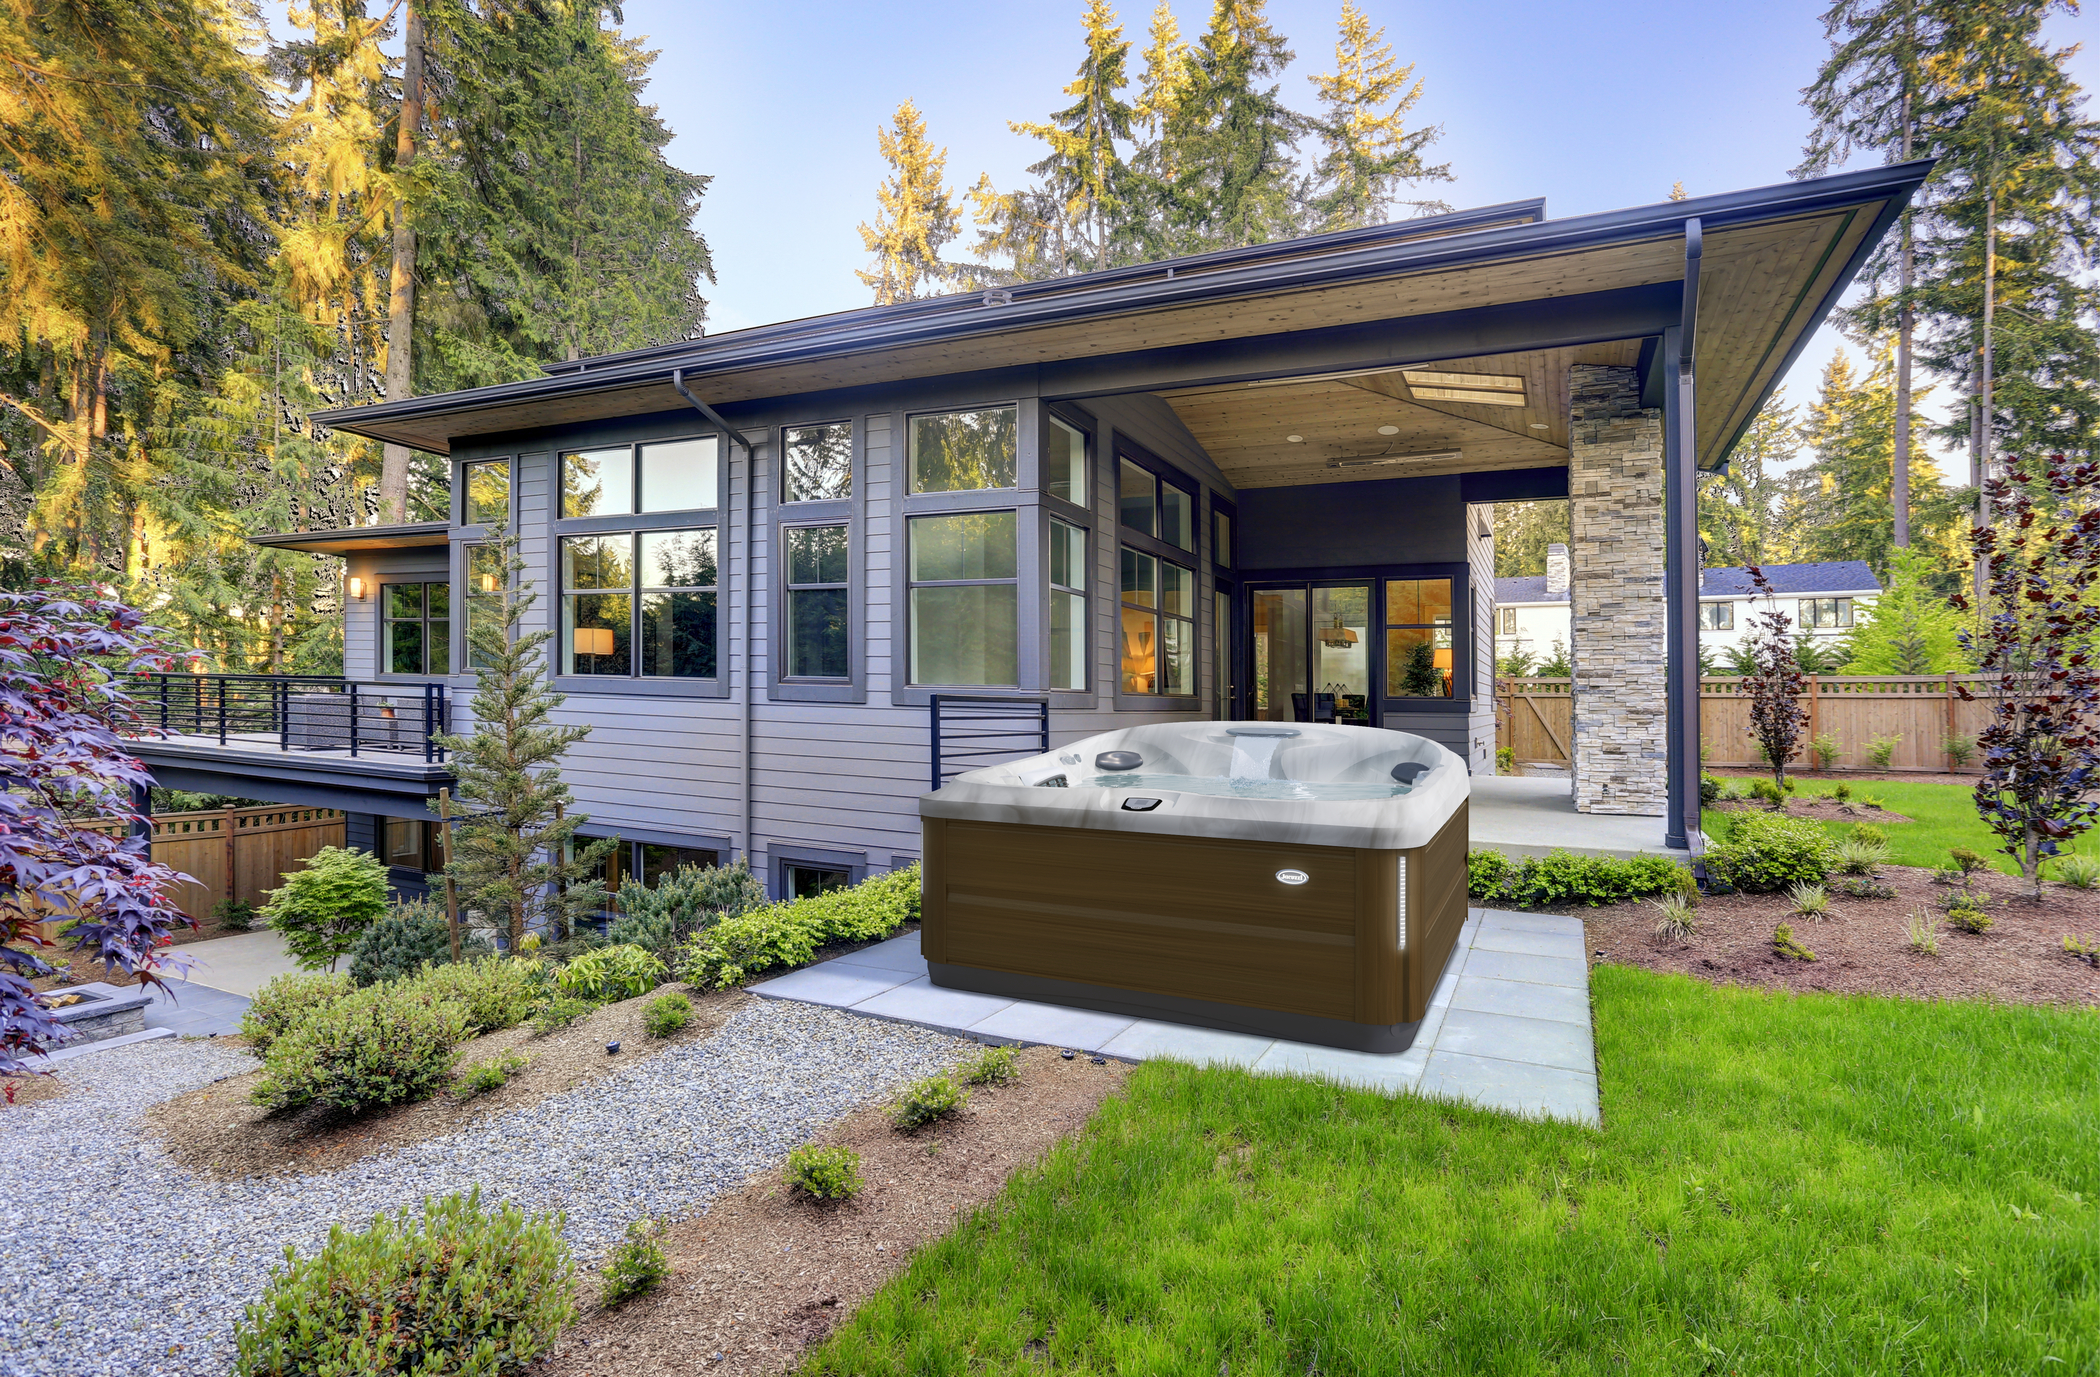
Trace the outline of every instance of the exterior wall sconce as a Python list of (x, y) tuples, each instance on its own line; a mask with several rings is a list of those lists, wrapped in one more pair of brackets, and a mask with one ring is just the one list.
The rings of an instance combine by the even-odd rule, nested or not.
[(573, 652), (579, 655), (606, 656), (614, 654), (614, 634), (612, 628), (576, 628), (573, 632), (574, 643)]
[(352, 576), (348, 578), (348, 593), (351, 600), (358, 601), (364, 601), (367, 595), (367, 586), (365, 578)]

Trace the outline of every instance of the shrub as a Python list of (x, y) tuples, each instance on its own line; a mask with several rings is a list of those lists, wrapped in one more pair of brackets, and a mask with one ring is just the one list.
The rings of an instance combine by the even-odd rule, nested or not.
[(1952, 885), (1964, 883), (1966, 878), (1964, 872), (1955, 867), (1943, 867), (1932, 870), (1931, 883), (1938, 885)]
[(1889, 862), (1890, 852), (1886, 845), (1855, 840), (1837, 842), (1831, 853), (1832, 867), (1844, 874), (1858, 876), (1871, 875), (1878, 866)]
[(2077, 889), (2090, 890), (2100, 886), (2100, 859), (2079, 855), (2068, 855), (2060, 858), (2053, 863), (2050, 873), (2052, 878), (2058, 882)]
[(1849, 832), (1850, 839), (1858, 843), (1886, 847), (1887, 843), (1887, 834), (1885, 829), (1875, 824), (1862, 822), (1853, 825)]
[(2095, 967), (2100, 967), (2100, 939), (2069, 934), (2064, 934), (2062, 938), (2062, 948), (2066, 953)]
[(1885, 807), (1884, 801), (1877, 795), (1867, 794), (1860, 794), (1856, 801), (1858, 806), (1864, 808), (1881, 809)]
[(471, 1098), (499, 1088), (511, 1078), (529, 1065), (529, 1058), (513, 1051), (506, 1051), (498, 1056), (471, 1064), (459, 1077), (453, 1088), (456, 1095), (462, 1099)]
[(1922, 955), (1938, 955), (1939, 941), (1937, 931), (1937, 920), (1927, 909), (1915, 909), (1907, 916), (1907, 943), (1912, 950)]
[(222, 899), (213, 906), (212, 917), (219, 926), (231, 932), (246, 932), (252, 930), (257, 916), (256, 906), (244, 901), (232, 899)]
[(1856, 876), (1848, 876), (1834, 882), (1831, 887), (1835, 893), (1849, 898), (1866, 899), (1887, 899), (1896, 897), (1896, 890), (1890, 885), (1871, 878)]
[(1512, 868), (1512, 862), (1504, 853), (1489, 849), (1474, 849), (1467, 852), (1468, 890), (1472, 896), (1497, 895)]
[(1827, 835), (1811, 822), (1772, 814), (1744, 813), (1730, 815), (1729, 837), (1707, 853), (1708, 876), (1731, 888), (1745, 892), (1771, 892), (1799, 883), (1819, 884), (1827, 880), (1831, 848)]
[(456, 1046), (467, 1034), (466, 1016), (458, 1005), (420, 998), (408, 982), (349, 992), (311, 1010), (270, 1045), (262, 1075), (253, 1092), (253, 1101), (279, 1113), (314, 1106), (332, 1116), (352, 1116), (385, 1106), (426, 1098), (446, 1085), (457, 1057)]
[(1845, 782), (1838, 782), (1831, 791), (1831, 797), (1842, 802), (1850, 799), (1852, 794), (1851, 786)]
[(1701, 806), (1709, 806), (1723, 797), (1726, 793), (1726, 786), (1723, 780), (1709, 773), (1701, 772), (1699, 789)]
[(1842, 753), (1842, 746), (1836, 737), (1828, 733), (1820, 733), (1809, 741), (1808, 749), (1818, 768), (1828, 769)]
[(606, 935), (612, 944), (640, 946), (669, 963), (675, 959), (679, 947), (697, 932), (727, 917), (735, 917), (767, 903), (764, 885), (741, 859), (729, 867), (680, 867), (647, 888), (634, 878), (626, 881), (616, 895), (621, 916), (612, 923)]
[(1821, 885), (1802, 883), (1789, 886), (1788, 896), (1794, 906), (1793, 911), (1796, 915), (1820, 921), (1830, 915), (1828, 891)]
[(1958, 735), (1951, 735), (1944, 738), (1940, 746), (1948, 760), (1952, 769), (1959, 770), (1967, 767), (1975, 756), (1976, 742), (1973, 737)]
[(427, 900), (418, 900), (398, 905), (360, 934), (349, 952), (351, 978), (359, 987), (413, 977), (427, 964), (442, 964), (450, 960), (450, 931), (446, 916)]
[(1950, 859), (1964, 877), (1986, 868), (1988, 862), (1984, 856), (1974, 850), (1963, 847), (1950, 848), (1949, 855)]
[(580, 955), (556, 973), (556, 982), (563, 994), (599, 1003), (610, 1003), (645, 994), (662, 982), (667, 972), (664, 962), (639, 946), (621, 945), (600, 948)]
[[(1603, 856), (1582, 856), (1560, 850), (1543, 857), (1528, 857), (1515, 863), (1495, 852), (1469, 853), (1469, 886), (1477, 882), (1486, 886), (1472, 891), (1479, 897), (1520, 907), (1606, 904), (1667, 893), (1683, 893), (1687, 886), (1696, 894), (1696, 882), (1683, 867), (1664, 857), (1643, 855), (1624, 860)], [(1498, 860), (1500, 879), (1489, 885), (1486, 879), (1498, 873)]]
[(857, 1152), (848, 1147), (805, 1144), (790, 1151), (784, 1171), (784, 1179), (789, 1186), (821, 1201), (834, 1201), (852, 1198), (862, 1190), (864, 1184), (859, 1171), (861, 1159)]
[(650, 1037), (661, 1039), (667, 1038), (684, 1029), (690, 1022), (693, 1010), (689, 999), (685, 994), (673, 992), (652, 1001), (644, 1011), (645, 1028)]
[(792, 966), (807, 963), (818, 947), (836, 942), (863, 941), (889, 936), (905, 923), (919, 919), (921, 870), (915, 865), (868, 879), (861, 884), (800, 900), (765, 905), (719, 923), (695, 935), (681, 951), (677, 972), (690, 983), (701, 988), (724, 988), (739, 984), (755, 973), (778, 966)]
[(462, 1011), (470, 1037), (514, 1027), (530, 1018), (545, 998), (546, 967), (537, 960), (490, 955), (474, 960), (430, 966), (411, 981), (402, 982), (402, 988), (429, 1002), (453, 1005)]
[(1886, 769), (1890, 766), (1895, 748), (1900, 744), (1903, 738), (1901, 734), (1873, 738), (1866, 747), (1866, 754), (1873, 765), (1878, 769)]
[(1779, 784), (1768, 778), (1761, 777), (1751, 781), (1748, 791), (1749, 797), (1762, 802), (1772, 809), (1779, 809), (1784, 806), (1785, 792)]
[(893, 1103), (890, 1116), (894, 1126), (902, 1131), (910, 1131), (959, 1112), (967, 1104), (968, 1092), (949, 1076), (932, 1076), (906, 1085)]
[(350, 976), (341, 974), (282, 974), (265, 985), (244, 1013), (239, 1031), (257, 1056), (265, 1056), (275, 1041), (314, 1010), (342, 998), (354, 989)]
[(625, 1240), (614, 1249), (602, 1274), (601, 1304), (609, 1308), (655, 1288), (669, 1273), (669, 1264), (656, 1240), (660, 1232), (659, 1226), (651, 1220), (636, 1220), (629, 1224)]
[(1971, 935), (1984, 935), (1993, 925), (1993, 920), (1981, 904), (1976, 902), (1973, 896), (1958, 896), (1958, 901), (1946, 909), (1947, 921), (1958, 930)]
[(531, 1016), (531, 1025), (536, 1036), (545, 1036), (571, 1025), (592, 1012), (595, 1006), (588, 1001), (562, 996), (556, 996), (542, 1002)]
[(1497, 749), (1496, 754), (1496, 772), (1500, 775), (1511, 775), (1515, 773), (1515, 761), (1513, 748), (1504, 746)]
[(1004, 1085), (1016, 1082), (1021, 1078), (1016, 1049), (1010, 1046), (988, 1046), (962, 1064), (957, 1072), (968, 1085)]
[(331, 970), (364, 930), (386, 913), (388, 906), (388, 874), (386, 866), (370, 852), (325, 846), (300, 870), (284, 874), (282, 887), (269, 892), (270, 903), (263, 913), (271, 927), (283, 932), (287, 947), (301, 968)]
[(1790, 925), (1782, 923), (1775, 928), (1772, 940), (1774, 951), (1780, 958), (1809, 962), (1817, 959), (1814, 953), (1797, 940)]
[(1682, 944), (1697, 933), (1697, 909), (1680, 895), (1673, 894), (1654, 902), (1659, 914), (1654, 930), (1657, 939)]
[(288, 1246), (261, 1299), (250, 1304), (237, 1328), (236, 1377), (367, 1377), (371, 1374), (494, 1374), (518, 1372), (550, 1349), (557, 1334), (575, 1315), (574, 1266), (560, 1236), (561, 1216), (526, 1216), (511, 1205), (483, 1212), (476, 1192), (424, 1203), (419, 1221), (405, 1208), (396, 1216), (379, 1215), (368, 1230), (354, 1232), (337, 1225), (320, 1251), (302, 1262)]

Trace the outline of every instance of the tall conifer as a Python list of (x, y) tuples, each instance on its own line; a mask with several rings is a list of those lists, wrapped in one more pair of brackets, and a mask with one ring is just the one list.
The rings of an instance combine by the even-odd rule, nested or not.
[(940, 289), (958, 279), (958, 269), (940, 259), (940, 251), (958, 232), (958, 213), (944, 181), (946, 149), (935, 149), (926, 136), (925, 120), (909, 98), (898, 107), (892, 127), (878, 131), (879, 149), (892, 174), (877, 188), (878, 212), (872, 225), (863, 222), (858, 228), (866, 249), (875, 256), (871, 269), (855, 273), (873, 291), (876, 305), (886, 305), (939, 294)]
[(1211, 21), (1189, 56), (1189, 88), (1164, 121), (1162, 142), (1173, 149), (1174, 171), (1165, 184), (1163, 238), (1170, 254), (1249, 245), (1291, 236), (1301, 228), (1294, 148), (1308, 121), (1285, 107), (1276, 80), (1294, 57), (1284, 38), (1270, 23), (1265, 0), (1215, 0)]
[[(1314, 122), (1325, 152), (1314, 172), (1313, 227), (1326, 232), (1385, 222), (1401, 185), (1425, 181), (1451, 181), (1448, 165), (1427, 165), (1420, 154), (1442, 134), (1436, 125), (1408, 131), (1402, 117), (1419, 102), (1424, 90), (1411, 65), (1398, 67), (1381, 27), (1375, 31), (1353, 0), (1343, 0), (1333, 73), (1312, 77), (1324, 111)], [(1450, 210), (1449, 204), (1434, 200), (1410, 201), (1418, 213)]]
[(1781, 542), (1775, 539), (1782, 475), (1777, 466), (1793, 462), (1801, 443), (1796, 408), (1787, 404), (1783, 388), (1772, 395), (1730, 454), (1726, 475), (1701, 483), (1698, 501), (1698, 527), (1706, 547), (1703, 563), (1710, 567), (1763, 565), (1778, 558)]

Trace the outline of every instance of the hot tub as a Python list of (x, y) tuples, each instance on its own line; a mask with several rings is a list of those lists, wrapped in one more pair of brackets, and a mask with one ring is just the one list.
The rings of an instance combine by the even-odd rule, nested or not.
[(965, 773), (921, 799), (925, 880), (922, 946), (935, 985), (1370, 1051), (1401, 1051), (1410, 1045), (1465, 920), (1468, 777), (1464, 761), (1438, 744), (1410, 733), (1340, 725), (1206, 722), (1143, 726), (1097, 735), (1044, 755)]

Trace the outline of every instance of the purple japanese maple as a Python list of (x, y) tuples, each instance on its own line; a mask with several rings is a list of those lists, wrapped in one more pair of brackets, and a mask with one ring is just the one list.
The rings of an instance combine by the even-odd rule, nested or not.
[[(1988, 571), (1977, 626), (1960, 637), (1988, 682), (1978, 692), (1963, 684), (1956, 690), (1965, 701), (1982, 697), (1990, 703), (1991, 723), (1977, 738), (1985, 773), (1973, 790), (1979, 813), (2041, 900), (2042, 866), (2069, 841), (2092, 827), (2100, 810), (2100, 736), (2095, 735), (2095, 712), (2100, 709), (2100, 671), (2093, 662), (2100, 631), (2100, 509), (2100, 466), (2055, 454), (2039, 465), (2020, 465), (1985, 485), (1996, 523), (1971, 531), (1971, 546)], [(1970, 610), (1968, 597), (1950, 598), (1957, 609)]]
[(1797, 751), (1808, 718), (1800, 700), (1807, 686), (1797, 658), (1791, 618), (1778, 610), (1776, 590), (1759, 566), (1752, 565), (1747, 568), (1756, 596), (1767, 608), (1749, 617), (1750, 643), (1756, 671), (1743, 677), (1742, 692), (1749, 701), (1750, 733), (1771, 765), (1775, 784), (1784, 789), (1786, 764)]
[(172, 667), (182, 653), (135, 609), (90, 591), (46, 586), (27, 593), (0, 593), (0, 832), (0, 1077), (28, 1071), (24, 1057), (39, 1044), (64, 1039), (65, 1028), (37, 1003), (28, 980), (51, 969), (32, 949), (51, 945), (38, 935), (39, 904), (82, 919), (66, 938), (79, 951), (142, 984), (165, 985), (161, 974), (173, 964), (162, 949), (177, 924), (195, 925), (169, 898), (187, 877), (150, 860), (145, 837), (110, 834), (79, 825), (84, 818), (140, 820), (132, 802), (133, 786), (151, 786), (150, 773), (123, 745), (142, 730), (137, 704), (123, 688), (126, 678)]

